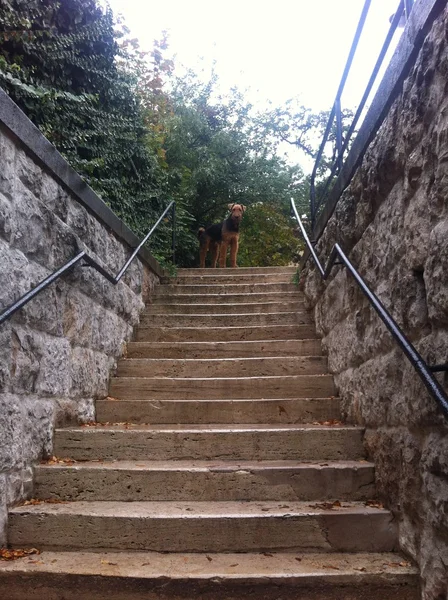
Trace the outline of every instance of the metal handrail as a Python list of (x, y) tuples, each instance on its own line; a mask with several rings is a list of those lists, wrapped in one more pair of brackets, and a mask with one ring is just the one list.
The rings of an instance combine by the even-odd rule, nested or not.
[(56, 271), (43, 280), (34, 288), (28, 292), (4, 310), (0, 315), (0, 325), (4, 322), (52, 283), (74, 268), (79, 262), (84, 261), (85, 265), (93, 268), (103, 276), (111, 283), (115, 286), (119, 282), (135, 258), (142, 247), (148, 240), (168, 212), (172, 210), (172, 256), (173, 264), (175, 264), (176, 222), (176, 204), (173, 200), (164, 211), (155, 224), (133, 252), (115, 277), (105, 269), (93, 258), (83, 250)]
[[(327, 194), (332, 181), (336, 174), (340, 172), (342, 168), (344, 155), (347, 150), (348, 146), (367, 101), (395, 32), (398, 27), (403, 16), (408, 20), (413, 4), (413, 0), (400, 0), (398, 7), (393, 17), (385, 40), (359, 105), (345, 137), (342, 134), (342, 117), (341, 98), (351, 67), (370, 7), (371, 0), (365, 0), (359, 21), (336, 96), (327, 124), (322, 141), (317, 154), (311, 176), (310, 189), (310, 206), (311, 226), (314, 231), (319, 210)], [(316, 197), (316, 177), (333, 124), (336, 119), (336, 150), (330, 172), (319, 198)]]
[(433, 375), (434, 372), (448, 371), (448, 365), (439, 365), (429, 366), (415, 348), (378, 298), (371, 290), (337, 243), (335, 243), (325, 268), (321, 264), (298, 213), (293, 199), (291, 199), (291, 206), (297, 220), (307, 247), (323, 280), (327, 279), (338, 258), (342, 261), (337, 263), (346, 266), (358, 285), (407, 357), (428, 390), (440, 407), (448, 419), (448, 396)]

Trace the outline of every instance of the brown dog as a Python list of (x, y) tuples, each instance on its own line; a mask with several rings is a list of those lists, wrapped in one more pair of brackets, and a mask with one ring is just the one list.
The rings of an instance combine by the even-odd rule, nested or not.
[(226, 268), (226, 257), (227, 249), (230, 244), (230, 257), (231, 267), (237, 267), (236, 261), (238, 249), (239, 231), (239, 226), (246, 208), (244, 205), (236, 204), (229, 204), (228, 206), (231, 213), (229, 217), (220, 223), (212, 225), (207, 228), (199, 228), (198, 236), (200, 243), (200, 268), (205, 268), (205, 263), (206, 255), (209, 249), (212, 255), (211, 260), (213, 269), (215, 269), (219, 253), (219, 268)]

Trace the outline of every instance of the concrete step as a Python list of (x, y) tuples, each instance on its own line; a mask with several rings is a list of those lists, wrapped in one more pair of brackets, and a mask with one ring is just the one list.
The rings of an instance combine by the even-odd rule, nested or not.
[(208, 285), (221, 284), (242, 284), (265, 283), (292, 283), (294, 273), (283, 273), (275, 272), (267, 274), (253, 273), (234, 273), (230, 274), (222, 271), (217, 273), (213, 270), (209, 270), (209, 272), (204, 274), (186, 275), (179, 274), (176, 278), (171, 277), (162, 278), (161, 283), (170, 285), (201, 284)]
[(8, 540), (11, 545), (19, 547), (38, 547), (43, 550), (70, 549), (125, 550), (167, 552), (258, 552), (279, 550), (293, 552), (391, 552), (397, 546), (397, 531), (390, 511), (361, 503), (339, 503), (337, 508), (297, 501), (279, 502), (141, 502), (82, 502), (42, 504), (13, 507), (9, 514)]
[(261, 462), (243, 461), (235, 462), (219, 461), (128, 461), (75, 463), (71, 465), (57, 464), (40, 464), (35, 469), (35, 497), (41, 499), (56, 499), (66, 501), (231, 501), (269, 500), (274, 501), (315, 500), (321, 501), (336, 498), (340, 500), (367, 500), (375, 496), (373, 463), (349, 461), (310, 463), (298, 463), (294, 461), (269, 461)]
[(277, 274), (279, 273), (293, 275), (297, 272), (297, 266), (284, 266), (282, 267), (247, 267), (229, 268), (223, 269), (199, 268), (183, 269), (185, 268), (178, 269), (177, 274), (178, 277), (195, 277), (205, 275), (213, 275), (218, 276), (222, 274), (223, 276), (232, 275), (263, 274)]
[(303, 460), (356, 460), (365, 458), (362, 428), (349, 426), (301, 425), (291, 424), (261, 425), (156, 425), (98, 424), (93, 426), (56, 429), (53, 444), (53, 452), (56, 456), (78, 460), (217, 460)]
[(118, 400), (112, 397), (96, 401), (96, 418), (98, 422), (107, 423), (119, 423), (127, 422), (136, 423), (169, 424), (173, 423), (184, 424), (264, 424), (291, 423), (289, 424), (322, 422), (340, 419), (340, 400), (333, 397), (327, 398), (249, 399), (229, 400), (225, 399), (211, 400), (185, 400), (177, 399), (161, 401), (157, 400), (148, 401), (142, 400)]
[(243, 324), (247, 327), (269, 325), (297, 325), (310, 324), (313, 322), (309, 313), (295, 311), (293, 312), (267, 313), (256, 314), (252, 313), (228, 314), (181, 314), (177, 313), (168, 315), (162, 314), (143, 313), (141, 317), (140, 327), (149, 327), (153, 326), (162, 327), (193, 327), (197, 328), (224, 327)]
[(150, 304), (142, 315), (143, 317), (147, 314), (156, 315), (171, 314), (175, 313), (182, 314), (237, 314), (244, 314), (251, 313), (258, 314), (267, 313), (304, 312), (305, 310), (303, 301), (295, 300), (297, 301), (240, 303), (192, 304), (188, 303), (170, 304)]
[(191, 304), (233, 304), (283, 302), (283, 301), (303, 303), (304, 299), (303, 293), (296, 291), (289, 292), (243, 293), (229, 293), (225, 294), (215, 293), (209, 293), (205, 295), (199, 292), (195, 294), (181, 293), (177, 293), (176, 287), (173, 293), (169, 294), (165, 293), (165, 285), (157, 288), (157, 294), (151, 298), (151, 302), (147, 307), (155, 307), (160, 305), (186, 303)]
[(110, 384), (110, 395), (117, 398), (124, 399), (162, 400), (179, 398), (184, 399), (200, 399), (279, 398), (301, 397), (306, 398), (335, 396), (336, 394), (332, 375), (295, 375), (288, 376), (246, 377), (195, 378), (167, 377), (113, 377)]
[(211, 327), (199, 329), (196, 327), (144, 327), (140, 326), (137, 330), (135, 336), (137, 341), (146, 341), (155, 342), (159, 341), (168, 342), (208, 342), (231, 341), (243, 341), (291, 339), (318, 339), (314, 324), (301, 325), (291, 324), (289, 325), (263, 325), (247, 327), (243, 325), (239, 326), (217, 327)]
[(201, 378), (231, 377), (235, 376), (244, 377), (323, 374), (327, 372), (327, 359), (322, 356), (304, 356), (296, 357), (230, 358), (202, 359), (142, 359), (128, 358), (119, 360), (116, 375), (120, 377), (177, 377), (188, 378), (192, 377)]
[(155, 295), (190, 294), (197, 294), (206, 295), (210, 293), (223, 295), (232, 294), (238, 294), (251, 293), (258, 294), (262, 293), (287, 292), (291, 293), (296, 292), (298, 296), (303, 298), (303, 294), (299, 293), (296, 286), (291, 283), (243, 283), (239, 284), (187, 284), (183, 285), (179, 284), (166, 284), (155, 287)]
[(377, 600), (420, 600), (417, 569), (401, 556), (393, 553), (314, 553), (304, 554), (272, 552), (259, 553), (189, 554), (182, 553), (168, 554), (144, 552), (45, 552), (38, 556), (0, 563), (0, 588), (7, 590), (8, 600), (93, 600), (249, 600)]
[(321, 341), (317, 339), (307, 339), (303, 340), (274, 340), (252, 341), (204, 342), (129, 342), (125, 353), (128, 358), (169, 358), (178, 359), (182, 358), (191, 359), (222, 358), (250, 358), (260, 356), (264, 357), (273, 356), (316, 356), (322, 354)]

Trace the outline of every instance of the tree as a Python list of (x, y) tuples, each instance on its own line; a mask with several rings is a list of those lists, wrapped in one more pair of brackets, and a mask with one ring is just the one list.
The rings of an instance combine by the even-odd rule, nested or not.
[(135, 90), (145, 82), (142, 72), (139, 79), (131, 65), (136, 58), (118, 45), (127, 32), (118, 29), (110, 9), (101, 7), (95, 0), (66, 0), (59, 2), (51, 0), (0, 0), (0, 82), (9, 94), (73, 166), (118, 215), (139, 233), (145, 232), (166, 201), (166, 175), (159, 161), (158, 148), (148, 142), (149, 134), (141, 99)]

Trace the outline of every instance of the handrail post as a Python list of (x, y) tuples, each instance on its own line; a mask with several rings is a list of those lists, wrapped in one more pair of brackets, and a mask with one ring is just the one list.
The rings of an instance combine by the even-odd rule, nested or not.
[(175, 261), (176, 235), (176, 202), (173, 202), (172, 211), (172, 261), (173, 265), (175, 265)]

